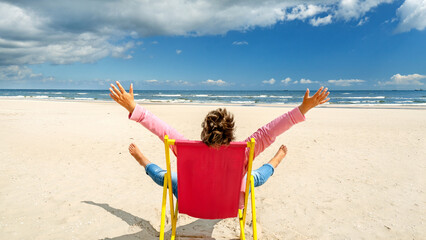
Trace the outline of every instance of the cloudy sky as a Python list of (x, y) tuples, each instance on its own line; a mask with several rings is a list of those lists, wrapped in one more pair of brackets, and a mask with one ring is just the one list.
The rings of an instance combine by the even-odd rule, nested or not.
[(129, 86), (132, 81), (137, 89), (228, 89), (233, 90), (250, 89), (304, 89), (326, 85), (331, 89), (407, 89), (426, 88), (426, 0), (314, 0), (270, 1), (247, 0), (235, 1), (181, 0), (168, 1), (148, 0), (119, 0), (115, 1), (93, 0), (54, 1), (44, 0), (0, 0), (0, 88), (107, 89), (109, 83), (118, 80)]

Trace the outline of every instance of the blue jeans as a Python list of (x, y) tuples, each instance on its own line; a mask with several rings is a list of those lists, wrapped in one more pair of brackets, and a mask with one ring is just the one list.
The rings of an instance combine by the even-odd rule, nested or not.
[[(268, 163), (255, 170), (252, 171), (252, 175), (254, 179), (254, 186), (257, 187), (263, 185), (269, 178), (269, 177), (273, 175), (274, 171), (274, 169), (272, 165)], [(146, 174), (150, 176), (153, 180), (156, 183), (161, 186), (163, 186), (164, 181), (164, 177), (166, 173), (166, 170), (164, 170), (157, 165), (153, 163), (149, 163), (146, 167)], [(172, 172), (171, 174), (172, 182), (172, 187), (173, 193), (177, 199), (177, 191), (178, 187), (177, 180), (177, 176), (176, 172)]]

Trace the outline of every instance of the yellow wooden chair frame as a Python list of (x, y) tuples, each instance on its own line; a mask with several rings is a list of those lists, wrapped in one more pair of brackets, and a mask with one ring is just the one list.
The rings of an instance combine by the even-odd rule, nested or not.
[[(164, 240), (165, 222), (166, 209), (167, 197), (167, 190), (168, 188), (170, 207), (170, 211), (172, 223), (172, 227), (171, 240), (174, 240), (176, 236), (176, 228), (178, 213), (178, 203), (174, 206), (174, 201), (173, 197), (171, 177), (170, 156), (169, 146), (175, 144), (175, 139), (169, 139), (167, 135), (164, 138), (165, 154), (166, 158), (167, 172), (164, 177), (163, 191), (163, 195), (161, 213), (161, 217), (160, 234), (159, 239)], [(247, 176), (246, 186), (245, 191), (244, 206), (243, 210), (239, 209), (238, 214), (239, 221), (240, 227), (240, 239), (245, 240), (245, 236), (244, 229), (246, 219), (248, 199), (249, 193), (251, 196), (252, 220), (253, 234), (253, 239), (257, 240), (256, 213), (255, 204), (254, 181), (253, 177), (251, 174), (254, 155), (255, 139), (251, 137), (251, 141), (247, 143), (247, 147), (250, 148), (249, 157)]]

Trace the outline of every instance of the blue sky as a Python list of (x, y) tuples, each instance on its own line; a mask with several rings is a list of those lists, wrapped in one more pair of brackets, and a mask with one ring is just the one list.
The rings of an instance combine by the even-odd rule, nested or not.
[(259, 2), (235, 1), (234, 5), (201, 1), (175, 1), (173, 6), (152, 1), (123, 1), (112, 4), (93, 0), (89, 5), (84, 1), (57, 1), (53, 4), (48, 1), (20, 1), (18, 5), (12, 1), (0, 1), (0, 88), (107, 89), (110, 82), (118, 80), (128, 86), (132, 81), (136, 89), (150, 89), (263, 90), (296, 90), (326, 86), (332, 89), (409, 89), (425, 88), (426, 78), (426, 0), (393, 1), (389, 0), (295, 1), (270, 1), (266, 5)]

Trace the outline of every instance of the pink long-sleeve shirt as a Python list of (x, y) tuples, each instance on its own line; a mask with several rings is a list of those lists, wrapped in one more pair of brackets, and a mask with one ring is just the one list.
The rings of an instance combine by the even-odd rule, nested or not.
[[(305, 117), (300, 111), (298, 107), (297, 107), (292, 110), (278, 117), (262, 127), (243, 141), (248, 142), (251, 138), (255, 138), (255, 142), (254, 158), (262, 152), (275, 141), (276, 137), (277, 137), (297, 123), (304, 121)], [(140, 105), (136, 105), (134, 111), (129, 115), (129, 119), (133, 120), (141, 124), (151, 132), (159, 137), (162, 142), (165, 135), (168, 135), (170, 139), (187, 140), (183, 135), (178, 132), (173, 128)], [(246, 150), (246, 160), (244, 175), (247, 171), (247, 166), (249, 153), (249, 149)], [(242, 184), (242, 191), (245, 191), (245, 183), (246, 179), (244, 177)], [(176, 156), (176, 149), (174, 145), (169, 146)]]

